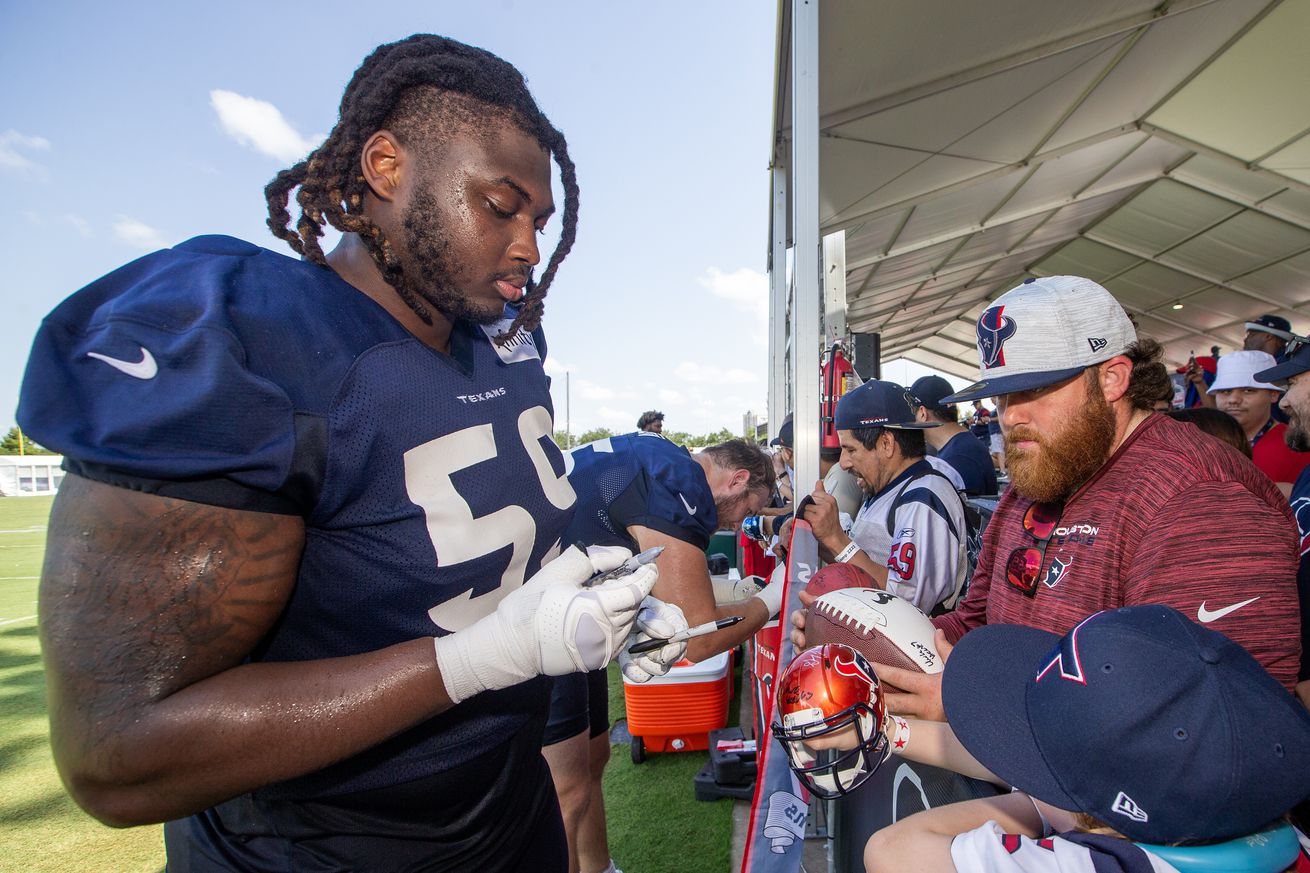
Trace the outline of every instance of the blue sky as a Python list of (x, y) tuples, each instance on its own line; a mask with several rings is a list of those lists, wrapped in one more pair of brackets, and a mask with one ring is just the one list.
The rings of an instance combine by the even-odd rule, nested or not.
[[(226, 233), (285, 251), (264, 226), (263, 184), (299, 158), (331, 128), (342, 89), (356, 66), (375, 45), (425, 30), (491, 49), (523, 70), (539, 103), (568, 139), (581, 185), (580, 237), (551, 290), (546, 319), (558, 425), (565, 426), (565, 371), (570, 377), (569, 418), (574, 434), (596, 426), (629, 431), (644, 408), (661, 408), (670, 429), (699, 433), (726, 427), (737, 433), (746, 410), (764, 411), (767, 394), (767, 206), (775, 15), (771, 4), (754, 2), (399, 2), (361, 16), (359, 4), (80, 2), (0, 5), (0, 80), (9, 84), (0, 98), (0, 177), (8, 196), (0, 221), (7, 270), (0, 326), (0, 427), (11, 424), (27, 350), (40, 318), (60, 300), (90, 280), (146, 252), (204, 233)], [(921, 371), (892, 367), (887, 377), (912, 379)]]

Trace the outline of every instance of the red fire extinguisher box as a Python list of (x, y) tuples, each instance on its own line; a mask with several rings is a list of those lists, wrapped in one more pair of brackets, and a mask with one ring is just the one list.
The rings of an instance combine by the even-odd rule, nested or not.
[(631, 683), (624, 677), (624, 688), (628, 730), (632, 737), (632, 758), (635, 763), (641, 763), (646, 751), (667, 752), (707, 750), (709, 732), (726, 726), (729, 702), (732, 690), (732, 652), (724, 652), (694, 664), (684, 660), (673, 666), (665, 676), (655, 677), (644, 683)]

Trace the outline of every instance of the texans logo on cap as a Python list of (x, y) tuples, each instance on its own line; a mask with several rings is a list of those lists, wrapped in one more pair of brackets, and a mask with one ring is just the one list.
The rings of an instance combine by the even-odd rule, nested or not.
[(1016, 333), (1017, 327), (1013, 319), (1003, 315), (1004, 305), (990, 308), (983, 313), (977, 324), (977, 343), (983, 370), (1005, 365), (1003, 350), (1004, 343)]

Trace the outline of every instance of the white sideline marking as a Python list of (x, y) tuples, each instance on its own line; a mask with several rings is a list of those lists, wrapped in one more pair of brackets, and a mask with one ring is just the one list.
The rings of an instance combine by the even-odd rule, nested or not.
[(0, 625), (4, 625), (27, 621), (37, 618), (36, 614), (24, 617), (1, 621), (0, 620)]
[(35, 526), (22, 529), (16, 529), (0, 530), (0, 534), (12, 534), (37, 532), (43, 530), (43, 526)]

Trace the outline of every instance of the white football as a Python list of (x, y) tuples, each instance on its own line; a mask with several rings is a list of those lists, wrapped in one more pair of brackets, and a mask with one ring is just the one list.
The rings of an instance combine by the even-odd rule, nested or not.
[(882, 590), (870, 588), (843, 588), (823, 594), (810, 607), (805, 629), (806, 643), (811, 646), (827, 643), (841, 643), (853, 647), (871, 661), (929, 674), (942, 672), (944, 663), (934, 646), (934, 626), (926, 615), (908, 601)]

